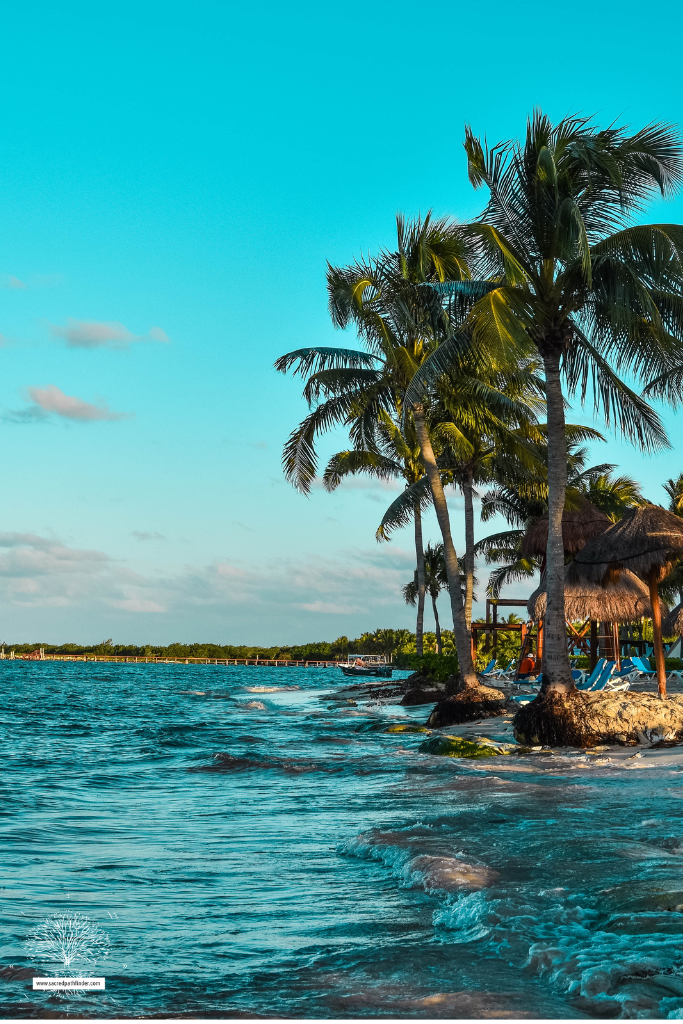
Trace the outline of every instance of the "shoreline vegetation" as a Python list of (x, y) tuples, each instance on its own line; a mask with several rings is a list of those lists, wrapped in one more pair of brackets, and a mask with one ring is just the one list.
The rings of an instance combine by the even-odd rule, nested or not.
[[(399, 660), (409, 669), (408, 659), (415, 651), (415, 634), (406, 629), (379, 629), (372, 633), (366, 632), (354, 640), (342, 635), (334, 641), (320, 641), (297, 645), (268, 646), (250, 645), (225, 645), (209, 643), (172, 643), (168, 645), (144, 645), (116, 644), (109, 640), (93, 645), (81, 645), (73, 643), (51, 644), (41, 641), (26, 643), (0, 643), (6, 654), (29, 654), (42, 648), (46, 655), (83, 655), (186, 658), (224, 658), (304, 661), (321, 659), (345, 661), (348, 654), (381, 654), (398, 666)], [(444, 663), (451, 664), (448, 655), (455, 651), (451, 631), (443, 631)], [(435, 634), (425, 633), (425, 641), (435, 652), (436, 646)]]

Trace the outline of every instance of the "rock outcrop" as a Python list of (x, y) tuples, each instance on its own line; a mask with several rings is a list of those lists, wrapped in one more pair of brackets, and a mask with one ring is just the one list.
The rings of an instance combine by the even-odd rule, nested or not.
[(436, 736), (420, 744), (419, 750), (424, 753), (441, 756), (479, 759), (495, 756), (504, 751), (500, 750), (492, 744), (485, 744), (474, 742), (456, 736)]
[(607, 744), (635, 745), (640, 744), (652, 745), (662, 741), (683, 740), (683, 695), (673, 695), (663, 700), (656, 695), (643, 693), (576, 692), (570, 695), (549, 694), (541, 695), (518, 711), (513, 722), (514, 734), (519, 743), (529, 745), (572, 746), (586, 748)]
[(454, 693), (437, 703), (427, 721), (427, 726), (436, 728), (483, 719), (517, 711), (518, 706), (514, 701), (508, 700), (500, 690), (480, 684), (476, 686), (461, 687)]
[(429, 676), (415, 673), (402, 681), (405, 688), (405, 694), (400, 703), (405, 706), (415, 706), (429, 703), (434, 704), (445, 699), (459, 687), (460, 681), (460, 676), (449, 676), (444, 682)]

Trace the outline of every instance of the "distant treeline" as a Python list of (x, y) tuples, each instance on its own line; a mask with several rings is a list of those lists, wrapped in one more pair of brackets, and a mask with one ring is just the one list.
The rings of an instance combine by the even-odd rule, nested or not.
[[(40, 641), (20, 644), (0, 642), (7, 653), (13, 650), (18, 654), (28, 653), (42, 647), (46, 654), (78, 654), (162, 657), (193, 657), (250, 659), (258, 657), (263, 659), (294, 660), (338, 659), (345, 658), (347, 654), (374, 653), (390, 656), (415, 651), (415, 634), (407, 630), (378, 629), (373, 633), (363, 633), (359, 638), (353, 639), (343, 636), (333, 641), (318, 641), (300, 645), (280, 646), (223, 645), (208, 643), (173, 643), (166, 646), (118, 644), (108, 641), (89, 646), (70, 643), (56, 645)], [(444, 638), (452, 643), (450, 633), (445, 631)], [(432, 638), (435, 647), (435, 638), (432, 633), (425, 635)]]
[[(381, 654), (399, 664), (408, 664), (407, 658), (416, 652), (415, 633), (405, 629), (379, 629), (372, 632), (366, 632), (354, 640), (342, 635), (333, 641), (318, 641), (299, 645), (279, 646), (223, 645), (207, 643), (173, 643), (166, 646), (116, 644), (109, 640), (91, 646), (69, 643), (54, 645), (41, 641), (20, 644), (0, 642), (6, 653), (26, 654), (42, 647), (46, 654), (79, 654), (182, 658), (253, 659), (257, 657), (270, 660), (327, 660), (344, 659), (351, 654)], [(519, 645), (519, 633), (499, 633), (497, 644), (497, 652), (500, 663), (505, 664), (518, 653)], [(442, 630), (443, 655), (455, 656), (455, 647), (452, 630)], [(427, 656), (436, 653), (436, 635), (432, 632), (424, 632), (424, 651)], [(482, 650), (478, 650), (478, 661), (491, 657)], [(478, 648), (483, 648), (484, 636), (480, 634)], [(508, 621), (519, 622), (517, 616), (510, 614)], [(500, 623), (507, 621), (501, 617)]]

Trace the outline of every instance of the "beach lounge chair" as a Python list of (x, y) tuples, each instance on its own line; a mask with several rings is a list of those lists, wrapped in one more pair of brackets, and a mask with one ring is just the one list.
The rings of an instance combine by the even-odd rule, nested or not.
[(496, 667), (496, 659), (494, 658), (490, 660), (490, 661), (482, 671), (477, 674), (487, 676), (492, 676), (496, 674), (495, 665)]
[(514, 668), (516, 664), (516, 659), (512, 659), (507, 666), (503, 669), (498, 669), (493, 673), (497, 678), (502, 679), (507, 679), (510, 673)]
[(602, 691), (624, 691), (630, 688), (630, 679), (624, 679), (614, 675), (614, 671), (616, 666), (616, 662), (608, 662), (599, 678), (592, 687), (591, 692)]
[(599, 659), (590, 675), (579, 681), (574, 681), (578, 690), (591, 690), (601, 675), (607, 664), (606, 659)]
[(654, 677), (656, 672), (644, 658), (634, 655), (631, 660), (637, 673), (635, 677), (636, 679)]
[(638, 671), (631, 658), (622, 659), (621, 670), (615, 671), (614, 676), (615, 679), (633, 681), (638, 675)]

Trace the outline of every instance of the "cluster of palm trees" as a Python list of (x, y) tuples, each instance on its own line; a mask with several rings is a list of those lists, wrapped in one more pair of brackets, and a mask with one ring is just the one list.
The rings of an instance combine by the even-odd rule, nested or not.
[[(683, 226), (635, 223), (645, 202), (657, 194), (670, 198), (683, 182), (683, 146), (675, 128), (655, 123), (636, 133), (620, 127), (599, 128), (588, 118), (571, 117), (554, 124), (539, 111), (528, 122), (525, 137), (488, 148), (467, 129), (465, 143), (470, 183), (489, 192), (482, 215), (466, 224), (429, 215), (411, 220), (398, 216), (396, 248), (327, 271), (330, 312), (335, 327), (355, 329), (360, 348), (312, 347), (282, 355), (275, 368), (302, 376), (310, 411), (285, 444), (283, 461), (286, 478), (306, 494), (318, 472), (316, 441), (321, 434), (339, 426), (349, 431), (350, 447), (334, 456), (323, 471), (323, 484), (331, 491), (350, 473), (404, 481), (404, 490), (385, 512), (376, 535), (381, 541), (412, 521), (415, 530), (416, 570), (405, 594), (417, 604), (417, 649), (421, 650), (425, 599), (437, 582), (423, 550), (422, 516), (433, 505), (441, 534), (439, 556), (449, 597), (459, 666), (465, 684), (476, 684), (470, 637), (476, 555), (498, 564), (492, 588), (538, 567), (519, 553), (520, 532), (534, 516), (547, 511), (545, 666), (547, 688), (566, 693), (572, 686), (565, 636), (562, 513), (580, 494), (617, 509), (641, 499), (633, 480), (611, 478), (612, 466), (587, 467), (583, 443), (603, 436), (595, 430), (565, 423), (565, 405), (572, 396), (590, 404), (601, 420), (647, 452), (669, 445), (649, 396), (676, 403), (683, 378)], [(483, 486), (483, 518), (502, 512), (513, 529), (474, 545), (474, 499)], [(455, 552), (445, 488), (455, 485), (464, 498), (465, 551), (461, 561)]]

